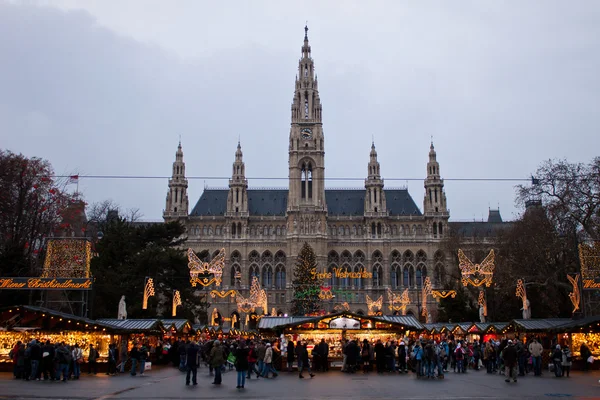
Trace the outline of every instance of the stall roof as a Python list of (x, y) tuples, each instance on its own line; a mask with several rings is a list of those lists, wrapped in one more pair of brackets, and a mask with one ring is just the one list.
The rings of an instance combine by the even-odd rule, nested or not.
[(316, 322), (326, 318), (333, 318), (343, 316), (359, 319), (370, 319), (374, 321), (390, 323), (405, 326), (410, 329), (419, 330), (423, 330), (424, 326), (413, 316), (368, 316), (356, 314), (349, 312), (341, 312), (322, 316), (308, 317), (262, 317), (259, 322), (259, 329), (269, 330), (280, 329), (309, 322)]
[(596, 315), (575, 320), (570, 319), (563, 324), (552, 328), (553, 331), (560, 332), (573, 332), (577, 330), (586, 329), (591, 328), (594, 324), (593, 329), (600, 329), (600, 315)]
[(146, 331), (159, 330), (164, 327), (160, 320), (156, 319), (127, 319), (123, 320), (115, 319), (100, 319), (99, 322), (125, 331)]
[(320, 319), (321, 317), (278, 317), (272, 316), (274, 317), (262, 317), (259, 321), (258, 329), (274, 329), (303, 323)]
[[(66, 319), (71, 320), (75, 322), (96, 326), (103, 328), (107, 328), (111, 330), (115, 330), (115, 327), (98, 321), (82, 317), (77, 316), (67, 313), (46, 308), (42, 307), (27, 305), (16, 306), (4, 307), (1, 309), (3, 313), (8, 310), (14, 310), (15, 312), (23, 310), (36, 313), (40, 313), (47, 314), (54, 317)], [(10, 328), (12, 329), (21, 327), (17, 325)]]
[(526, 331), (539, 331), (550, 330), (566, 324), (573, 320), (570, 319), (562, 318), (558, 318), (554, 319), (516, 319), (512, 321), (509, 325), (513, 325), (518, 330), (520, 329)]
[[(169, 326), (174, 326), (175, 328), (178, 332), (182, 330), (185, 325), (189, 323), (189, 321), (185, 319), (163, 319), (162, 322), (165, 327)], [(188, 325), (191, 327), (191, 324)]]
[(403, 315), (405, 316), (397, 315), (393, 315), (391, 316), (386, 316), (376, 317), (373, 319), (381, 320), (387, 322), (404, 325), (412, 328), (416, 330), (422, 330), (426, 327), (420, 323), (414, 316), (410, 315)]

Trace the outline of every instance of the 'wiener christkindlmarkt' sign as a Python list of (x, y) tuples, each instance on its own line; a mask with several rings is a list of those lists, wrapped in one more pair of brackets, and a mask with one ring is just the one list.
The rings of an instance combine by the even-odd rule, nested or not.
[(93, 279), (91, 278), (48, 278), (6, 277), (0, 277), (0, 290), (5, 289), (11, 289), (15, 290), (20, 289), (43, 290), (91, 290)]

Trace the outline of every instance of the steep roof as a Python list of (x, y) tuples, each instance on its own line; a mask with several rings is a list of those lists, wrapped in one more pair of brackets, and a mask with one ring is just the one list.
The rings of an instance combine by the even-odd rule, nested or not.
[[(288, 189), (248, 189), (248, 209), (250, 215), (265, 216), (285, 216), (287, 208)], [(326, 189), (325, 194), (329, 215), (336, 216), (362, 216), (364, 212), (364, 203), (365, 189)], [(190, 216), (221, 216), (226, 214), (228, 189), (205, 189), (192, 211)], [(386, 189), (385, 191), (388, 212), (391, 216), (403, 215), (407, 216), (411, 215), (418, 216), (423, 215), (406, 189)]]

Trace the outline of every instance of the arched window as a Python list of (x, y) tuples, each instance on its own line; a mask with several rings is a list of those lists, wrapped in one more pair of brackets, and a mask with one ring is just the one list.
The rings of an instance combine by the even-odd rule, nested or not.
[(240, 277), (241, 269), (239, 265), (238, 264), (234, 264), (231, 268), (230, 286), (233, 287), (239, 288), (240, 284)]
[(221, 227), (220, 225), (216, 227), (215, 231), (215, 235), (217, 236), (221, 236)]
[(353, 284), (354, 288), (361, 289), (364, 287), (363, 280), (360, 274), (364, 269), (364, 268), (365, 267), (360, 264), (358, 264), (354, 266), (354, 272), (358, 277), (353, 278)]
[(275, 288), (278, 289), (285, 289), (286, 285), (286, 275), (285, 266), (281, 265), (276, 266), (276, 271)]
[(427, 258), (426, 253), (422, 250), (417, 251), (416, 260), (417, 265), (416, 270), (416, 281), (417, 287), (421, 287), (427, 275), (427, 270), (426, 266)]
[(236, 224), (234, 223), (232, 223), (232, 228), (231, 232), (232, 238), (235, 238), (236, 234)]
[(335, 275), (335, 271), (334, 269), (338, 267), (340, 262), (340, 258), (336, 251), (331, 251), (328, 255), (328, 259), (327, 263), (328, 267), (327, 272), (331, 274), (331, 278), (326, 282), (330, 287), (337, 287), (337, 279)]
[(253, 280), (254, 277), (260, 279), (259, 272), (259, 266), (256, 264), (251, 264), (249, 268), (249, 284), (251, 284)]
[(421, 288), (422, 284), (422, 277), (421, 268), (419, 267), (417, 267), (416, 272), (416, 277), (417, 287), (420, 288)]
[(345, 229), (345, 234), (346, 236), (350, 236), (350, 230), (349, 226), (346, 226)]
[(409, 270), (408, 266), (405, 266), (403, 270), (403, 286), (407, 288), (411, 287), (410, 286), (409, 274)]
[(445, 269), (445, 255), (439, 250), (435, 253), (434, 258), (435, 267), (434, 272), (434, 279), (436, 287), (442, 287), (444, 283)]
[(439, 229), (438, 230), (440, 235), (444, 234), (443, 233), (443, 226), (442, 222), (439, 222), (438, 227), (439, 225)]
[[(340, 288), (349, 288), (351, 283), (351, 281), (349, 277), (343, 277), (338, 279), (339, 283)], [(341, 273), (345, 273), (353, 271), (352, 270), (352, 269), (348, 264), (344, 264), (341, 268)]]
[(396, 288), (400, 287), (402, 279), (401, 274), (401, 255), (397, 250), (393, 250), (390, 256), (390, 262), (391, 284), (392, 288), (396, 289)]
[(267, 264), (263, 266), (262, 281), (262, 286), (265, 288), (271, 288), (273, 284), (273, 270), (271, 266)]
[(208, 235), (208, 228), (205, 224), (203, 227), (203, 235), (206, 236)]
[(383, 257), (380, 251), (375, 251), (372, 256), (372, 264), (373, 266), (372, 270), (373, 276), (373, 287), (378, 287), (382, 286), (382, 269)]

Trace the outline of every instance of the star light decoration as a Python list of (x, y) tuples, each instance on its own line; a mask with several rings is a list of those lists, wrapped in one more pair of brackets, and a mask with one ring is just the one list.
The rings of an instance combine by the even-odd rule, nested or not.
[(485, 284), (486, 287), (490, 287), (492, 283), (495, 266), (494, 262), (495, 256), (493, 248), (481, 264), (475, 264), (469, 260), (461, 249), (458, 250), (459, 266), (461, 273), (463, 286), (471, 285), (477, 287), (481, 286)]
[(46, 278), (66, 277), (69, 278), (90, 278), (91, 243), (85, 239), (52, 239), (47, 241), (47, 250), (41, 277)]
[(176, 315), (176, 307), (182, 305), (182, 301), (181, 298), (180, 293), (177, 289), (176, 291), (175, 289), (173, 297), (172, 312), (172, 316), (175, 317)]
[[(209, 262), (204, 262), (199, 259), (192, 249), (188, 249), (188, 267), (190, 271), (190, 284), (194, 287), (198, 284), (206, 287), (214, 283), (218, 286), (220, 286), (222, 281), (222, 277), (225, 260), (225, 249), (221, 249), (219, 253)], [(205, 275), (212, 275), (213, 279), (209, 277)]]
[(427, 303), (428, 297), (428, 296), (432, 294), (432, 286), (431, 282), (430, 277), (426, 277), (423, 283), (422, 294), (422, 302), (423, 306), (422, 315), (427, 317), (428, 313)]
[(154, 286), (153, 282), (153, 278), (146, 277), (145, 280), (145, 287), (143, 296), (143, 300), (142, 309), (147, 309), (148, 298), (154, 296), (155, 294)]
[(382, 309), (383, 300), (383, 296), (382, 295), (375, 301), (372, 300), (369, 295), (366, 295), (366, 301), (368, 309), (368, 315), (376, 315), (378, 311)]
[(228, 296), (235, 297), (237, 293), (235, 290), (224, 291), (226, 290), (221, 291), (213, 290), (209, 293), (212, 298), (216, 298), (217, 296), (221, 298), (230, 297)]
[(389, 287), (387, 291), (388, 300), (390, 304), (388, 308), (393, 311), (401, 311), (404, 316), (406, 308), (410, 303), (410, 301), (408, 289), (405, 289), (402, 294), (397, 294), (393, 293)]
[(570, 281), (573, 287), (573, 292), (569, 293), (569, 297), (574, 307), (572, 313), (574, 313), (578, 310), (580, 309), (580, 301), (581, 299), (579, 287), (579, 279), (580, 275), (576, 273), (575, 277), (570, 276), (572, 275), (567, 275), (568, 280)]

